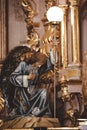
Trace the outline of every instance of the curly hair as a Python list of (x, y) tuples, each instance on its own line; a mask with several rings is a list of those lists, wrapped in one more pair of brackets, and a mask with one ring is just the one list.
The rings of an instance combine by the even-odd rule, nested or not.
[(13, 105), (12, 100), (14, 93), (15, 86), (14, 86), (10, 83), (9, 78), (10, 75), (16, 68), (21, 61), (21, 58), (24, 53), (31, 52), (31, 49), (29, 47), (25, 46), (17, 46), (11, 50), (8, 54), (4, 61), (3, 62), (2, 69), (1, 67), (0, 80), (0, 87), (3, 93), (5, 100), (7, 100), (8, 104), (8, 106), (12, 106)]

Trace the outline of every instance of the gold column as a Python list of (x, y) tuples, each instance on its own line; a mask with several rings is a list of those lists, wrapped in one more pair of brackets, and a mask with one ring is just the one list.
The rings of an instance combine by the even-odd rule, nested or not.
[(68, 56), (67, 52), (68, 54), (68, 46), (67, 41), (68, 43), (67, 38), (67, 8), (68, 8), (67, 4), (62, 7), (63, 8), (64, 16), (63, 14), (63, 19), (61, 23), (61, 48), (62, 58), (62, 62), (63, 68), (67, 67), (67, 66), (68, 62), (67, 64), (68, 60), (67, 54)]
[(6, 8), (5, 10), (6, 4), (6, 0), (0, 0), (0, 67), (1, 67), (3, 59), (6, 57)]
[(68, 0), (70, 1), (71, 15), (71, 32), (72, 30), (71, 34), (72, 40), (71, 38), (72, 42), (72, 63), (74, 64), (78, 64), (79, 66), (80, 62), (80, 44), (79, 29), (79, 13), (78, 9), (79, 1), (81, 0)]

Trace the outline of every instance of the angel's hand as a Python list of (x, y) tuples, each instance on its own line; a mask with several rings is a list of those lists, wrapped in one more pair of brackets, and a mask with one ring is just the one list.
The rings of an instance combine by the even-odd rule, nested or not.
[(34, 80), (36, 76), (35, 74), (30, 73), (27, 77), (28, 80)]
[(50, 71), (46, 72), (40, 76), (40, 80), (43, 82), (49, 82), (47, 83), (52, 82), (54, 81), (54, 73), (51, 69)]

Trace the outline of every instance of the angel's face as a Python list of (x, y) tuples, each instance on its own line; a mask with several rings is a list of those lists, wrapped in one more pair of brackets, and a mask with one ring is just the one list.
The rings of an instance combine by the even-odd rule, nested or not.
[(26, 59), (31, 57), (33, 53), (29, 52), (27, 52), (26, 54), (25, 52), (25, 57)]
[(33, 54), (32, 52), (27, 52), (23, 54), (22, 58), (23, 60), (27, 60), (31, 58)]

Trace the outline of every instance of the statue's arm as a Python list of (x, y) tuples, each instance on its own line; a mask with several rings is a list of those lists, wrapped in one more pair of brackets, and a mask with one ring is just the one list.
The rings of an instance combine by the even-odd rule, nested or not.
[(19, 87), (28, 87), (28, 84), (27, 75), (24, 74), (24, 70), (26, 66), (25, 62), (21, 62), (17, 68), (15, 70), (10, 76), (10, 81), (14, 86)]

